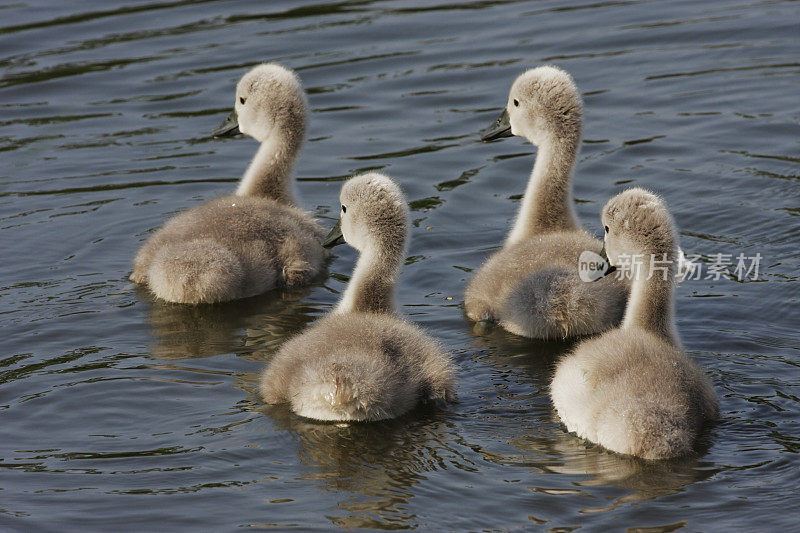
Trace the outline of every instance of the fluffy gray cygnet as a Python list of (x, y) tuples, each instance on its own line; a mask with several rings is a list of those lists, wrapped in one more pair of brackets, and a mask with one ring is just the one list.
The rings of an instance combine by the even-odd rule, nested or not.
[(579, 256), (585, 251), (600, 252), (603, 244), (579, 226), (573, 207), (571, 180), (582, 132), (582, 103), (578, 90), (569, 74), (553, 66), (543, 66), (526, 71), (516, 79), (511, 88), (506, 109), (482, 139), (489, 140), (512, 135), (522, 136), (538, 147), (538, 152), (516, 221), (502, 248), (488, 259), (468, 284), (465, 293), (465, 313), (470, 320), (497, 323), (510, 332), (527, 337), (543, 339), (559, 339), (605, 331), (617, 325), (623, 316), (629, 285), (626, 281), (607, 276), (594, 284), (581, 280), (578, 269)]
[(673, 220), (661, 199), (646, 190), (634, 187), (616, 196), (603, 207), (602, 220), (605, 230), (605, 251), (611, 265), (620, 265), (635, 254), (642, 254), (645, 267), (634, 273), (630, 299), (621, 326), (584, 342), (558, 363), (551, 385), (551, 397), (557, 413), (569, 431), (612, 451), (648, 459), (663, 459), (685, 455), (691, 452), (704, 425), (718, 417), (718, 402), (715, 392), (701, 369), (688, 358), (681, 346), (674, 322), (673, 290), (678, 259), (678, 236)]
[(406, 253), (409, 227), (408, 207), (400, 188), (389, 178), (375, 172), (350, 178), (341, 189), (341, 218), (324, 243), (328, 247), (345, 241), (361, 253), (349, 284), (337, 307), (328, 315), (283, 345), (262, 374), (260, 381), (261, 395), (270, 404), (288, 403), (293, 411), (303, 417), (325, 421), (373, 421), (400, 416), (422, 401), (441, 403), (455, 399), (454, 365), (439, 343), (396, 314), (395, 285)]
[(326, 254), (319, 242), (325, 233), (308, 213), (296, 207), (290, 179), (291, 170), (302, 143), (305, 132), (307, 108), (305, 93), (299, 80), (293, 72), (277, 64), (262, 64), (247, 72), (237, 84), (235, 109), (214, 135), (227, 136), (243, 133), (260, 141), (261, 145), (245, 173), (235, 194), (219, 198), (174, 217), (148, 239), (137, 254), (130, 279), (137, 283), (145, 283), (156, 297), (166, 301), (191, 304), (220, 302), (256, 295), (277, 287), (295, 287), (309, 284), (323, 269)]

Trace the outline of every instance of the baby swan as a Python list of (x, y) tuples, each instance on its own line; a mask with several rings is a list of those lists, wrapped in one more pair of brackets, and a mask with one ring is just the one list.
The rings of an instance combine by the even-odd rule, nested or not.
[(474, 321), (496, 322), (510, 332), (530, 338), (553, 339), (590, 334), (610, 329), (619, 323), (623, 315), (629, 283), (608, 277), (592, 284), (582, 281), (578, 272), (579, 257), (583, 251), (600, 252), (603, 244), (579, 227), (573, 208), (571, 180), (582, 132), (582, 103), (578, 90), (569, 74), (553, 66), (542, 66), (525, 72), (516, 79), (511, 88), (506, 109), (483, 137), (485, 141), (513, 135), (522, 136), (538, 147), (538, 152), (516, 221), (501, 250), (489, 258), (469, 283), (465, 292), (465, 309), (467, 317)]
[(437, 342), (395, 313), (395, 285), (407, 248), (409, 217), (406, 201), (399, 187), (388, 177), (374, 172), (350, 178), (341, 189), (341, 218), (324, 242), (327, 248), (346, 242), (361, 252), (352, 278), (339, 304), (332, 312), (302, 333), (285, 343), (261, 375), (260, 392), (269, 404), (289, 403), (294, 413), (307, 418), (326, 421), (373, 421), (397, 417), (408, 411), (421, 400), (439, 403), (455, 399), (453, 363)]
[(235, 109), (214, 135), (227, 136), (244, 133), (260, 141), (261, 145), (245, 173), (235, 194), (216, 199), (173, 218), (147, 240), (136, 256), (131, 281), (146, 284), (156, 297), (171, 302), (196, 304), (226, 301), (255, 295), (277, 287), (294, 287), (308, 284), (322, 269), (326, 255), (319, 242), (325, 233), (309, 214), (295, 206), (290, 180), (290, 172), (303, 140), (306, 122), (306, 99), (301, 83), (293, 72), (277, 64), (262, 64), (247, 72), (237, 84)]
[(685, 455), (691, 452), (703, 425), (718, 416), (718, 404), (714, 390), (700, 368), (684, 354), (674, 323), (673, 308), (673, 289), (678, 259), (678, 238), (673, 220), (660, 198), (640, 188), (633, 188), (613, 197), (602, 210), (602, 220), (605, 230), (605, 251), (611, 265), (621, 265), (635, 254), (643, 254), (644, 266), (631, 273), (634, 277), (630, 300), (621, 326), (584, 342), (558, 363), (551, 385), (551, 395), (556, 411), (569, 430), (612, 451), (648, 459), (663, 459)]

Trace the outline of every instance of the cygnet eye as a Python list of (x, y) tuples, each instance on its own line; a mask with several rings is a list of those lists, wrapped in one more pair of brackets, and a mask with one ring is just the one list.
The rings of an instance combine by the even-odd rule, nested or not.
[(609, 231), (609, 227), (606, 225), (604, 228), (606, 233), (610, 232)]
[(246, 98), (244, 97), (240, 97), (239, 100), (242, 105), (244, 105), (246, 101)]
[(519, 103), (517, 99), (515, 99), (514, 98), (513, 103), (515, 107), (519, 107)]
[(342, 212), (342, 213), (346, 213), (346, 206), (344, 205), (341, 206)]

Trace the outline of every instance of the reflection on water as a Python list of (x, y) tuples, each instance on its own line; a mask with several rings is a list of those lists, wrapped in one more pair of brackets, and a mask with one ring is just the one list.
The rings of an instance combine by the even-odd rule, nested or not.
[(220, 304), (193, 306), (165, 303), (154, 299), (147, 294), (145, 289), (137, 288), (141, 296), (151, 301), (149, 320), (155, 342), (150, 349), (154, 358), (167, 360), (215, 356), (220, 354), (235, 353), (246, 356), (254, 351), (271, 353), (290, 336), (300, 331), (321, 313), (320, 309), (309, 306), (303, 299), (311, 291), (275, 292), (238, 301)]
[(497, 371), (506, 374), (523, 374), (527, 385), (540, 394), (543, 401), (549, 402), (548, 390), (556, 362), (560, 356), (567, 354), (579, 343), (581, 339), (571, 339), (560, 341), (529, 339), (511, 334), (496, 326), (485, 329), (465, 319), (465, 329), (472, 337), (471, 347), (478, 352), (477, 357), (483, 365), (488, 365)]
[(575, 487), (616, 487), (624, 490), (622, 495), (611, 499), (603, 506), (583, 508), (580, 512), (596, 512), (609, 511), (627, 503), (655, 499), (679, 492), (689, 484), (708, 479), (721, 470), (712, 463), (704, 462), (696, 457), (690, 457), (667, 461), (653, 462), (613, 454), (572, 435), (565, 434), (555, 439), (523, 436), (510, 440), (510, 444), (525, 454), (524, 465), (545, 472), (570, 475), (578, 478), (572, 482)]
[(530, 370), (541, 370), (540, 365), (546, 365), (555, 361), (558, 356), (565, 354), (581, 342), (582, 338), (570, 338), (562, 341), (531, 339), (508, 333), (499, 326), (491, 325), (487, 327), (482, 324), (471, 323), (465, 319), (465, 326), (467, 333), (473, 336), (473, 345), (478, 349), (483, 349), (491, 353), (498, 354), (502, 358), (509, 356), (526, 356), (526, 362), (537, 367)]
[(298, 460), (304, 472), (299, 479), (311, 481), (322, 489), (335, 494), (342, 514), (329, 517), (332, 523), (343, 528), (373, 528), (384, 529), (407, 528), (413, 526), (416, 517), (409, 509), (409, 502), (414, 496), (414, 486), (426, 480), (428, 473), (451, 468), (474, 468), (453, 443), (452, 427), (448, 427), (445, 414), (438, 411), (421, 408), (398, 419), (368, 424), (327, 424), (308, 421), (297, 416), (284, 406), (259, 406), (258, 411), (272, 418), (278, 427), (295, 434), (298, 442)]

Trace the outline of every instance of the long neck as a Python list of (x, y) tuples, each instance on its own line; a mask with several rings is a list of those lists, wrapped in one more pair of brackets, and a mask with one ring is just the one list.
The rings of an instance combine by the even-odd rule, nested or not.
[(573, 205), (571, 179), (579, 145), (579, 135), (574, 138), (548, 139), (540, 144), (533, 169), (514, 226), (507, 239), (505, 245), (510, 246), (537, 234), (565, 230), (574, 230), (579, 228)]
[(372, 246), (361, 253), (350, 281), (345, 292), (336, 309), (337, 313), (356, 312), (391, 313), (396, 312), (395, 287), (404, 251), (381, 251)]
[[(669, 272), (664, 272), (648, 268), (650, 263), (645, 259), (643, 266), (638, 273), (633, 271), (633, 283), (622, 326), (623, 328), (638, 327), (659, 335), (669, 342), (677, 346), (680, 342), (675, 325), (674, 314), (674, 274), (670, 261), (676, 257), (668, 257), (667, 261)], [(650, 272), (653, 276), (647, 279)]]
[(235, 194), (242, 196), (250, 196), (270, 198), (284, 204), (296, 204), (290, 179), (290, 174), (303, 137), (282, 132), (275, 132), (261, 144), (255, 156), (248, 167)]

